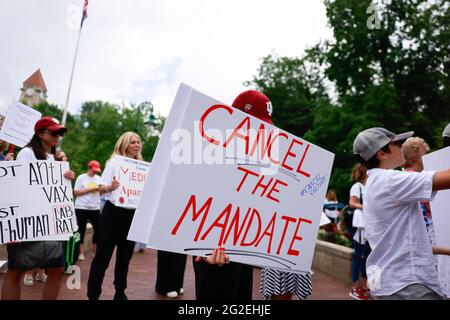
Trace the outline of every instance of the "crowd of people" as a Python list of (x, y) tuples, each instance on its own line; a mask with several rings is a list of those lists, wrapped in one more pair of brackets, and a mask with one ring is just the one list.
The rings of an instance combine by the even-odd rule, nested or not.
[[(352, 231), (353, 253), (351, 275), (353, 284), (349, 296), (356, 300), (381, 299), (443, 299), (449, 292), (444, 292), (439, 281), (437, 255), (450, 255), (450, 248), (437, 246), (434, 234), (432, 215), (429, 203), (439, 190), (450, 189), (450, 170), (435, 172), (424, 171), (422, 158), (430, 149), (424, 140), (414, 136), (413, 132), (397, 134), (383, 128), (370, 128), (359, 133), (354, 141), (353, 151), (357, 162), (351, 173), (353, 184), (349, 190), (349, 206), (352, 210)], [(87, 286), (87, 296), (89, 300), (97, 300), (101, 297), (104, 275), (116, 250), (114, 273), (115, 300), (127, 300), (126, 290), (130, 261), (137, 243), (126, 239), (136, 210), (132, 208), (119, 207), (114, 204), (113, 193), (121, 185), (113, 172), (117, 155), (143, 161), (141, 137), (135, 132), (126, 132), (120, 136), (104, 169), (96, 159), (87, 162), (87, 171), (77, 177), (74, 186), (75, 210), (80, 238), (73, 263), (85, 260), (86, 252), (84, 242), (87, 223), (91, 223), (93, 230), (93, 256)], [(252, 300), (253, 291), (253, 266), (231, 261), (225, 248), (220, 247), (205, 257), (193, 257), (195, 280), (195, 292), (197, 300)], [(56, 254), (51, 259), (31, 270), (22, 267), (17, 258), (29, 247), (30, 243), (7, 243), (8, 269), (2, 286), (2, 299), (21, 299), (21, 278), (26, 285), (33, 285), (34, 280), (45, 282), (42, 299), (57, 299), (61, 286), (61, 278), (67, 265), (65, 241), (54, 240), (45, 242)], [(312, 272), (294, 273), (268, 268), (261, 268), (260, 291), (264, 299), (281, 300), (291, 300), (295, 296), (300, 300), (306, 299), (312, 292)], [(35, 124), (33, 137), (27, 146), (17, 154), (16, 160), (31, 161), (37, 160), (70, 161), (62, 150), (56, 150), (60, 139), (68, 130), (52, 117), (43, 117)], [(157, 275), (155, 290), (160, 294), (174, 299), (184, 292), (183, 284), (187, 255), (158, 250)], [(240, 94), (232, 103), (233, 107), (257, 117), (263, 121), (272, 124), (272, 108), (266, 107), (271, 103), (269, 98), (262, 93), (254, 90), (249, 90)], [(340, 221), (344, 221), (343, 210), (334, 191), (329, 190), (325, 201), (324, 212), (330, 219), (331, 231), (337, 230)], [(0, 161), (14, 160), (14, 156), (6, 142), (0, 140)], [(443, 146), (450, 146), (450, 123), (443, 131)], [(63, 174), (66, 179), (75, 181), (75, 173), (69, 170)]]

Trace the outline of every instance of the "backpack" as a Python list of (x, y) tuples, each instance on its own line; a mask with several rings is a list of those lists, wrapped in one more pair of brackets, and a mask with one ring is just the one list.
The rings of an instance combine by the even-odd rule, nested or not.
[[(352, 237), (355, 233), (357, 228), (356, 229), (353, 225), (353, 219), (354, 213), (356, 209), (352, 208), (348, 205), (343, 208), (343, 219), (345, 227), (348, 233), (350, 233)], [(361, 205), (363, 201), (362, 198), (362, 192), (361, 185), (359, 185), (360, 195), (359, 200), (360, 198), (360, 200)]]
[(353, 236), (356, 231), (356, 229), (353, 225), (352, 220), (353, 222), (353, 216), (355, 209), (356, 208), (352, 208), (348, 205), (343, 208), (343, 222), (347, 233), (348, 232), (349, 233)]

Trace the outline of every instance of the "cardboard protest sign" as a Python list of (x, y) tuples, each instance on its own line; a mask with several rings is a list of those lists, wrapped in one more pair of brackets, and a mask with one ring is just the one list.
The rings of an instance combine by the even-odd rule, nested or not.
[(182, 84), (178, 92), (161, 136), (143, 192), (131, 226), (128, 238), (162, 250), (204, 256), (219, 246), (224, 246), (232, 261), (298, 272), (310, 271), (322, 209), (330, 177), (334, 155), (330, 152), (205, 95), (187, 86)]
[[(438, 191), (433, 201), (430, 202), (433, 224), (436, 236), (437, 245), (450, 247), (450, 190), (441, 190), (443, 191)], [(425, 171), (438, 171), (450, 169), (450, 147), (448, 147), (426, 155), (422, 158)]]
[(119, 188), (114, 193), (116, 207), (117, 206), (128, 208), (137, 208), (138, 203), (144, 187), (151, 164), (148, 162), (141, 161), (125, 157), (117, 156), (115, 163), (115, 167), (116, 177), (120, 184)]
[(72, 233), (78, 229), (75, 215), (71, 182), (62, 176), (69, 168), (69, 164), (65, 162), (41, 161), (1, 161), (0, 169), (0, 243), (4, 243), (16, 241), (45, 240), (61, 240), (68, 239)]
[(0, 132), (0, 140), (3, 140), (20, 147), (24, 147), (31, 139), (34, 133), (34, 126), (37, 121), (41, 118), (41, 113), (19, 102), (15, 102), (9, 106), (6, 117)]

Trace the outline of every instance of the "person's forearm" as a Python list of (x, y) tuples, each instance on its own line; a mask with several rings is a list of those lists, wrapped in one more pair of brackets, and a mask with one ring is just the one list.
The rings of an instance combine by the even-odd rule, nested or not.
[(77, 197), (82, 196), (88, 193), (89, 193), (88, 189), (82, 189), (80, 190), (76, 190), (74, 191), (74, 195)]
[(361, 204), (357, 202), (351, 201), (349, 204), (351, 208), (360, 209), (362, 210), (363, 209), (363, 205), (361, 205)]
[(101, 185), (99, 188), (100, 195), (101, 194), (103, 194), (108, 193), (112, 191), (111, 186), (107, 185)]
[(438, 255), (450, 255), (450, 248), (446, 247), (436, 246), (432, 246), (432, 248), (433, 254)]
[(89, 193), (98, 191), (98, 189), (93, 188), (91, 189), (87, 189), (75, 190), (74, 193), (75, 196), (81, 196), (85, 195)]
[(448, 169), (448, 170), (436, 172), (436, 173), (433, 178), (433, 191), (437, 191), (441, 190), (450, 189), (450, 169)]

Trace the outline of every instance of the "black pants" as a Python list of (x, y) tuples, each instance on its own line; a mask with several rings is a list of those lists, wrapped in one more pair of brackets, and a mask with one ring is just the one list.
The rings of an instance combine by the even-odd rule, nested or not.
[(100, 222), (97, 249), (96, 255), (92, 262), (88, 282), (88, 290), (87, 294), (89, 299), (98, 299), (102, 292), (101, 288), (105, 273), (109, 265), (114, 250), (117, 245), (114, 279), (114, 285), (117, 293), (125, 290), (127, 286), (127, 278), (129, 263), (132, 257), (134, 250), (135, 242), (127, 240), (127, 236), (131, 225), (135, 210), (126, 209), (118, 207), (107, 201), (101, 215)]
[(183, 285), (185, 268), (186, 264), (187, 256), (183, 254), (169, 252), (163, 251), (158, 251), (157, 270), (157, 277), (155, 287), (156, 291), (160, 294), (166, 295), (169, 292), (174, 291), (179, 292)]
[(252, 300), (253, 274), (253, 267), (251, 266), (234, 262), (220, 267), (216, 265), (210, 265), (203, 261), (197, 262), (194, 261), (196, 300)]
[(78, 227), (79, 227), (78, 231), (80, 234), (80, 240), (79, 244), (83, 244), (86, 230), (86, 226), (88, 221), (90, 222), (93, 228), (93, 236), (92, 241), (95, 245), (98, 241), (97, 237), (98, 233), (98, 225), (100, 214), (100, 210), (93, 210), (75, 209)]

